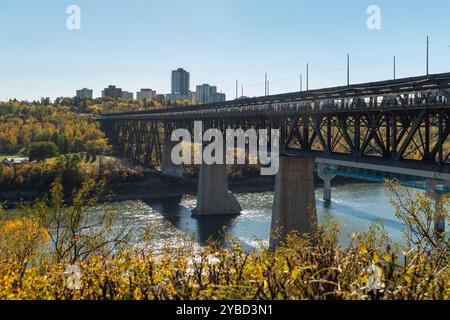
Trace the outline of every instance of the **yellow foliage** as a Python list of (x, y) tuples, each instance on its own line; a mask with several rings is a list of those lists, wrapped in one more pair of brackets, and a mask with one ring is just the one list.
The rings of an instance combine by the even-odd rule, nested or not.
[[(310, 240), (291, 235), (285, 245), (273, 252), (265, 250), (259, 252), (245, 253), (237, 243), (232, 242), (229, 249), (222, 248), (214, 243), (194, 253), (186, 248), (155, 255), (146, 250), (122, 251), (109, 258), (93, 256), (74, 265), (43, 260), (39, 264), (31, 266), (21, 273), (12, 262), (0, 269), (0, 299), (67, 299), (100, 300), (196, 299), (367, 299), (449, 299), (449, 270), (432, 259), (426, 259), (419, 253), (408, 255), (409, 262), (397, 261), (396, 256), (388, 256), (385, 250), (363, 237), (356, 240), (355, 246), (342, 247), (323, 232), (315, 247), (311, 247)], [(17, 230), (18, 225), (14, 223), (5, 228), (9, 230)], [(361, 259), (361, 248), (369, 258)], [(79, 270), (74, 274), (67, 270)]]
[(35, 220), (13, 220), (11, 221), (7, 221), (0, 225), (0, 260), (9, 260), (18, 262), (21, 264), (27, 264), (32, 259), (36, 257), (36, 255), (41, 247), (49, 242), (49, 236), (39, 225)]

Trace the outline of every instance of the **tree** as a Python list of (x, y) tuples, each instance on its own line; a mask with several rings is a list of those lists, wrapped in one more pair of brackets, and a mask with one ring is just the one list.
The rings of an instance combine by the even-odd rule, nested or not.
[(57, 154), (57, 147), (53, 142), (47, 141), (40, 141), (42, 142), (37, 142), (30, 145), (29, 152), (29, 157), (30, 161), (34, 161), (35, 160), (40, 161), (44, 161), (45, 159), (55, 157)]
[(56, 261), (74, 263), (84, 260), (93, 255), (107, 257), (126, 248), (130, 237), (128, 225), (124, 223), (119, 227), (112, 227), (117, 218), (117, 212), (110, 209), (106, 206), (93, 210), (104, 188), (105, 181), (96, 182), (92, 179), (85, 179), (81, 187), (73, 192), (71, 205), (65, 205), (62, 180), (59, 176), (51, 186), (51, 206), (45, 201), (39, 202), (32, 207), (28, 207), (27, 216), (36, 217), (50, 238)]
[(433, 197), (422, 192), (414, 192), (410, 189), (402, 189), (398, 180), (386, 181), (386, 186), (391, 196), (391, 203), (393, 204), (396, 217), (405, 225), (404, 235), (408, 245), (424, 251), (428, 254), (443, 253), (442, 256), (447, 257), (450, 249), (450, 239), (447, 234), (439, 234), (439, 230), (435, 230), (435, 219), (440, 218), (447, 222), (450, 217), (450, 199), (444, 195), (438, 203)]
[[(29, 263), (33, 262), (37, 257), (45, 245), (48, 244), (49, 240), (46, 230), (41, 227), (35, 219), (18, 219), (10, 221), (4, 220), (0, 225), (0, 232), (2, 236), (0, 239), (0, 259), (14, 261), (19, 267), (22, 273), (25, 271)], [(0, 214), (0, 220), (2, 217), (1, 212)]]

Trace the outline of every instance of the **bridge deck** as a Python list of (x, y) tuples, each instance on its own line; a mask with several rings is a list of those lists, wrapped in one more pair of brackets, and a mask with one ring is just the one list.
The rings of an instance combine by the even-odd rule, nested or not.
[[(424, 92), (432, 90), (445, 90), (450, 88), (450, 73), (444, 73), (433, 75), (416, 77), (344, 86), (298, 92), (234, 100), (224, 102), (184, 107), (169, 108), (160, 110), (142, 111), (100, 115), (97, 119), (102, 121), (115, 120), (150, 119), (159, 120), (166, 120), (177, 119), (182, 117), (187, 118), (216, 117), (225, 113), (231, 116), (245, 117), (254, 112), (262, 113), (269, 116), (281, 112), (287, 113), (292, 112), (317, 112), (321, 113), (334, 111), (339, 112), (346, 112), (350, 110), (361, 109), (366, 110), (370, 108), (374, 110), (395, 108), (388, 105), (379, 105), (367, 108), (364, 104), (336, 107), (330, 106), (323, 108), (311, 108), (311, 103), (315, 101), (332, 101), (362, 97), (386, 96), (398, 94), (407, 94), (413, 92)], [(423, 104), (416, 104), (407, 102), (394, 107), (423, 108)]]
[(291, 93), (237, 100), (205, 105), (126, 113), (101, 115), (97, 118), (100, 122), (110, 141), (122, 155), (140, 161), (144, 158), (144, 163), (150, 161), (153, 152), (160, 154), (160, 134), (164, 134), (167, 138), (174, 129), (181, 128), (192, 130), (194, 121), (203, 121), (203, 129), (216, 128), (223, 131), (229, 128), (256, 129), (279, 129), (281, 152), (289, 156), (302, 156), (404, 169), (405, 170), (421, 170), (421, 176), (426, 176), (428, 171), (434, 177), (449, 180), (450, 173), (450, 73), (426, 76)]

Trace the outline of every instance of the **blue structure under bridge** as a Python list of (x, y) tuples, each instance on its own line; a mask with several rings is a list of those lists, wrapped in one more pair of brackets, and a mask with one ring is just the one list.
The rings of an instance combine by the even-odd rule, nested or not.
[[(422, 178), (418, 177), (401, 175), (385, 172), (369, 170), (362, 170), (351, 168), (328, 166), (326, 166), (321, 169), (315, 169), (316, 172), (330, 175), (346, 177), (360, 180), (375, 183), (383, 183), (387, 180), (397, 179), (401, 185), (410, 188), (418, 189), (426, 191), (428, 189), (427, 185), (427, 181)], [(441, 181), (442, 185), (438, 182), (433, 185), (435, 192), (442, 194), (450, 194), (450, 186)]]

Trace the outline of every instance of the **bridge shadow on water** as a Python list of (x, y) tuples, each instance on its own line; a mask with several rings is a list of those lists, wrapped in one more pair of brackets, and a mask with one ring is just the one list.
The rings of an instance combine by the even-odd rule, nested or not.
[(200, 243), (204, 244), (211, 240), (219, 241), (220, 245), (225, 247), (229, 246), (228, 245), (225, 240), (224, 235), (232, 232), (233, 223), (237, 216), (209, 216), (205, 217), (191, 217), (191, 219), (195, 220), (197, 224), (197, 238)]
[(143, 200), (146, 204), (163, 216), (165, 220), (171, 223), (176, 228), (189, 235), (194, 235), (195, 239), (201, 244), (205, 244), (210, 240), (219, 241), (222, 246), (228, 246), (223, 235), (225, 233), (231, 233), (234, 221), (239, 216), (218, 216), (196, 217), (192, 216), (190, 209), (187, 208), (181, 205), (182, 196), (177, 197), (173, 197), (155, 200)]
[(385, 227), (393, 228), (401, 231), (404, 229), (404, 225), (400, 222), (392, 219), (380, 217), (380, 216), (363, 211), (341, 204), (335, 202), (327, 203), (321, 200), (320, 204), (322, 204), (324, 211), (324, 216), (331, 216), (336, 215), (336, 213), (345, 215), (353, 217), (359, 219), (365, 220), (374, 224), (381, 221)]
[[(193, 217), (189, 208), (185, 206), (186, 202), (182, 204), (182, 196), (168, 198), (142, 201), (157, 212), (168, 222), (174, 227), (184, 233), (193, 236), (198, 243), (205, 244), (210, 240), (218, 241), (224, 247), (230, 246), (224, 238), (224, 233), (232, 234), (236, 237), (247, 236), (240, 231), (243, 222), (236, 216), (215, 216)], [(378, 215), (376, 211), (372, 213), (362, 210), (356, 209), (350, 206), (336, 202), (326, 203), (320, 200), (316, 203), (318, 211), (327, 221), (329, 217), (339, 223), (345, 222), (345, 217), (356, 219), (367, 222), (369, 224), (374, 224), (381, 221), (385, 227), (401, 231), (404, 229), (404, 225), (396, 220)], [(246, 251), (254, 249), (250, 244), (240, 240), (241, 244)], [(348, 221), (352, 226), (354, 221)], [(243, 223), (252, 223), (252, 221), (247, 221)]]

